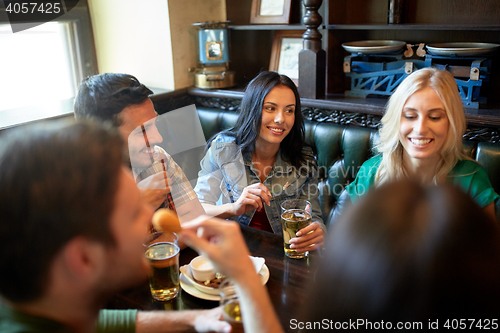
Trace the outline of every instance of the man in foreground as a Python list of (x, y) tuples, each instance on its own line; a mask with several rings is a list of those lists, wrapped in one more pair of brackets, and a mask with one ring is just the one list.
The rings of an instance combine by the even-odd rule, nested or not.
[[(123, 289), (145, 281), (149, 269), (144, 254), (143, 244), (153, 211), (142, 199), (129, 170), (122, 165), (123, 143), (119, 134), (92, 123), (56, 123), (16, 130), (0, 140), (0, 260), (0, 332), (94, 332), (97, 321), (98, 332), (151, 332), (206, 331), (230, 332), (230, 324), (220, 321), (221, 308), (198, 311), (167, 312), (163, 311), (146, 312), (111, 310), (100, 310), (110, 296)], [(199, 219), (188, 224), (184, 240), (209, 256), (220, 270), (236, 281), (242, 297), (242, 309), (250, 323), (244, 323), (250, 332), (280, 332), (279, 325), (264, 287), (260, 284), (237, 226), (216, 221)], [(214, 236), (218, 238), (217, 245), (208, 241)]]
[[(181, 222), (189, 220), (205, 213), (184, 173), (174, 160), (159, 145), (163, 139), (156, 125), (157, 114), (153, 104), (149, 97), (153, 92), (137, 80), (134, 76), (126, 74), (105, 73), (86, 78), (82, 81), (75, 99), (74, 110), (76, 119), (91, 119), (101, 122), (109, 122), (118, 129), (127, 146), (126, 150), (135, 179), (141, 191), (141, 195), (153, 208), (166, 207), (176, 210)], [(168, 178), (169, 186), (165, 186)]]

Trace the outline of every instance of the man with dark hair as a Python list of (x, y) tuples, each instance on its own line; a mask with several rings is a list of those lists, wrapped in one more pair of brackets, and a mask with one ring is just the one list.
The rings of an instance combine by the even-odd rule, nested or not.
[[(157, 146), (163, 139), (156, 125), (157, 114), (153, 104), (149, 97), (153, 92), (131, 75), (126, 74), (104, 73), (83, 79), (74, 102), (75, 118), (80, 119), (94, 119), (100, 122), (109, 122), (118, 129), (127, 145), (127, 152), (132, 170), (141, 192), (142, 197), (155, 208), (168, 207), (176, 210), (182, 222), (205, 213), (183, 171), (161, 147)], [(164, 185), (167, 180), (170, 186)]]
[[(93, 332), (98, 311), (107, 297), (122, 289), (144, 281), (149, 268), (143, 257), (143, 243), (152, 214), (152, 209), (142, 203), (136, 186), (126, 168), (122, 167), (123, 141), (118, 133), (110, 133), (103, 127), (85, 123), (67, 124), (50, 124), (41, 127), (20, 130), (2, 139), (0, 147), (0, 251), (0, 332)], [(137, 327), (152, 313), (137, 315), (137, 310), (123, 311), (103, 311), (101, 324), (117, 323), (120, 329), (133, 332), (137, 317)], [(181, 317), (183, 324), (193, 326), (196, 318), (204, 312), (199, 312), (190, 317)], [(154, 320), (168, 324), (171, 318), (156, 312)], [(212, 322), (217, 324), (218, 313), (214, 312)]]
[[(70, 123), (58, 122), (18, 130), (3, 136), (0, 147), (0, 333), (38, 332), (94, 332), (97, 318), (98, 332), (131, 332), (208, 331), (227, 332), (231, 328), (228, 323), (220, 321), (221, 308), (209, 310), (139, 312), (135, 310), (100, 310), (110, 296), (123, 289), (145, 281), (149, 267), (144, 255), (143, 243), (153, 211), (141, 198), (129, 170), (122, 165), (122, 139), (117, 132), (90, 122)], [(206, 254), (222, 272), (239, 284), (248, 305), (248, 316), (254, 332), (265, 332), (262, 327), (269, 327), (269, 332), (279, 325), (267, 295), (248, 256), (248, 250), (237, 225), (211, 219), (200, 219), (187, 224), (186, 234), (188, 243)], [(196, 236), (199, 231), (218, 237), (218, 244), (212, 244)], [(251, 317), (256, 313), (262, 320)]]

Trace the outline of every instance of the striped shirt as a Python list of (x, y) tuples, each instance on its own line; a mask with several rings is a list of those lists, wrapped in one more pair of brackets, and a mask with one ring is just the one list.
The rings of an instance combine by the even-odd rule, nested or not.
[(166, 207), (173, 208), (181, 206), (197, 197), (184, 173), (177, 163), (175, 162), (167, 152), (160, 147), (155, 146), (155, 150), (159, 150), (159, 153), (165, 157), (160, 160), (155, 159), (154, 163), (145, 169), (141, 170), (133, 170), (137, 183), (155, 174), (164, 172), (165, 170), (170, 180), (170, 184), (171, 194), (168, 198), (159, 208), (164, 208)]

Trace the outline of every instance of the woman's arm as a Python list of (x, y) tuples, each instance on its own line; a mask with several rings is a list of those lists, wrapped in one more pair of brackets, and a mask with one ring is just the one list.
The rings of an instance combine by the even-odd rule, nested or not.
[(202, 204), (207, 215), (226, 219), (244, 214), (254, 209), (262, 209), (265, 202), (269, 207), (271, 194), (269, 190), (261, 183), (257, 183), (245, 187), (242, 193), (239, 197), (236, 202), (219, 205), (215, 205), (207, 203)]
[(495, 206), (493, 201), (492, 203), (491, 203), (483, 208), (483, 212), (488, 216), (494, 221), (496, 221)]
[(223, 219), (227, 219), (231, 217), (235, 216), (234, 213), (233, 204), (229, 203), (220, 205), (216, 205), (209, 203), (202, 203), (202, 205), (207, 215), (213, 217), (217, 217)]
[[(213, 142), (212, 145), (207, 152), (200, 164), (201, 168), (198, 175), (198, 179), (195, 191), (207, 215), (225, 219), (241, 215), (255, 209), (261, 209), (264, 203), (270, 205), (270, 192), (264, 185), (259, 183), (246, 186), (243, 190), (241, 195), (237, 198), (236, 202), (225, 203), (217, 206), (216, 203), (222, 195), (228, 196), (230, 193), (223, 193), (221, 188), (225, 188), (225, 180), (220, 165), (228, 161), (222, 161), (222, 155), (227, 156), (229, 161), (233, 160), (238, 161), (238, 158), (234, 157), (239, 155), (233, 152), (236, 148), (234, 148), (232, 143), (228, 143), (229, 149), (226, 149), (232, 153), (218, 154)], [(244, 176), (246, 171), (241, 163), (241, 172)]]
[(200, 163), (201, 168), (198, 174), (197, 183), (194, 190), (201, 204), (208, 215), (216, 216), (216, 214), (211, 213), (211, 206), (214, 206), (221, 196), (222, 193), (221, 188), (221, 183), (223, 180), (222, 173), (217, 162), (214, 157), (215, 154), (213, 145), (207, 151)]

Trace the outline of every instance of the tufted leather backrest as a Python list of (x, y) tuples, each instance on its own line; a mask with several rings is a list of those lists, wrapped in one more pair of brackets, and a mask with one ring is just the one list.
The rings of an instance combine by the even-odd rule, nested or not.
[[(332, 220), (333, 214), (337, 201), (345, 186), (354, 180), (361, 165), (368, 159), (377, 153), (373, 151), (379, 133), (373, 129), (346, 126), (329, 123), (320, 123), (305, 120), (305, 127), (306, 143), (312, 147), (317, 156), (320, 180), (320, 202), (325, 223), (327, 227)], [(467, 155), (476, 160), (484, 167), (496, 192), (500, 194), (500, 144), (469, 141), (464, 141), (464, 149)], [(201, 123), (206, 140), (222, 130), (229, 128), (236, 122), (237, 113), (223, 110), (197, 107)], [(500, 220), (500, 199), (496, 204), (497, 220)]]
[(354, 180), (362, 163), (373, 156), (373, 148), (378, 135), (377, 131), (364, 128), (342, 126), (329, 123), (320, 123), (309, 121), (305, 121), (306, 133), (306, 143), (312, 147), (316, 154), (319, 168), (320, 186), (320, 201), (325, 223), (330, 222), (337, 200), (347, 184)]
[(231, 127), (235, 124), (238, 117), (238, 113), (230, 111), (224, 111), (219, 109), (205, 108), (201, 107), (197, 107), (197, 111), (206, 140), (208, 140), (213, 136), (223, 130)]

